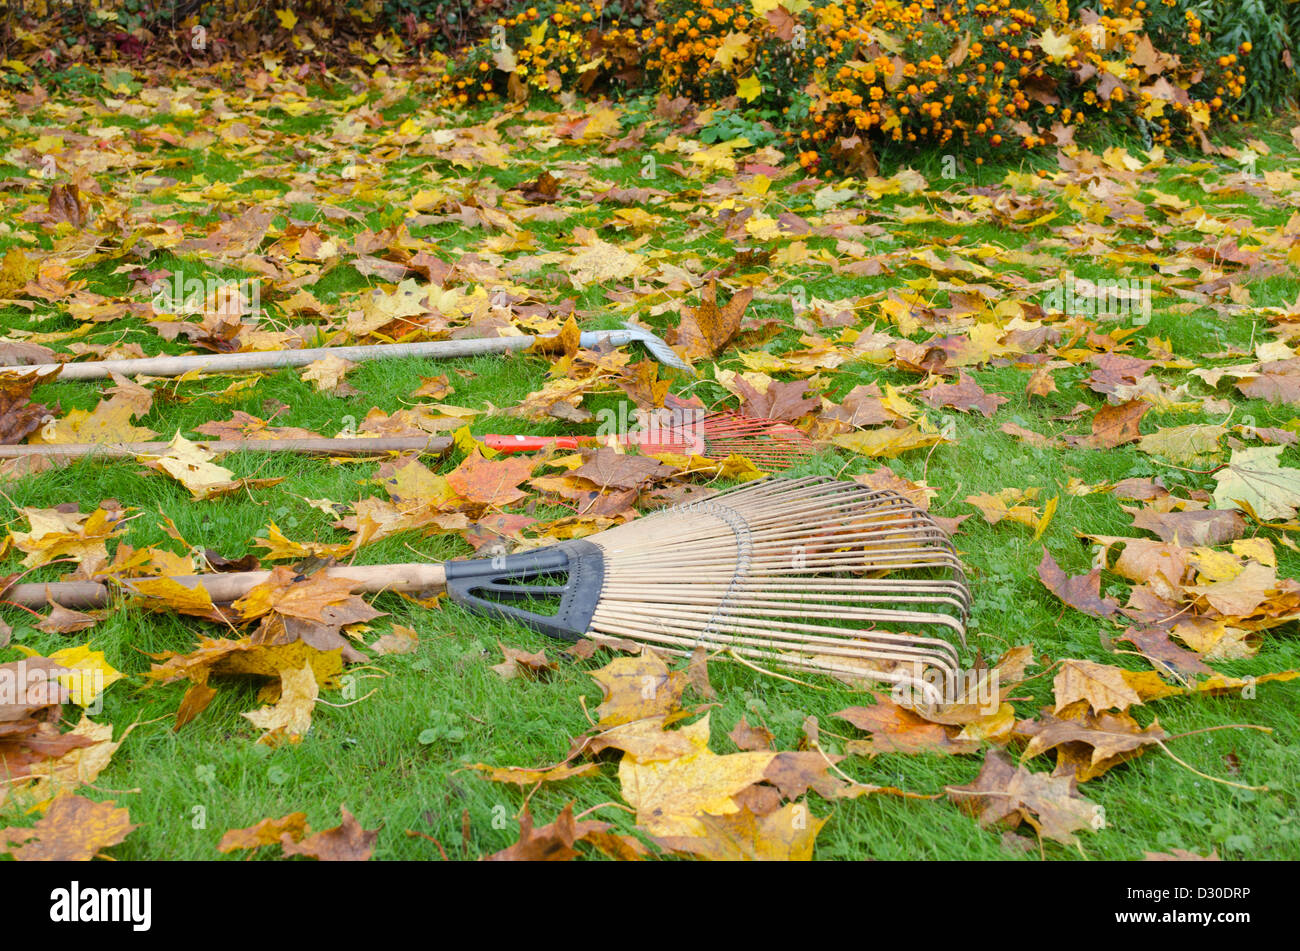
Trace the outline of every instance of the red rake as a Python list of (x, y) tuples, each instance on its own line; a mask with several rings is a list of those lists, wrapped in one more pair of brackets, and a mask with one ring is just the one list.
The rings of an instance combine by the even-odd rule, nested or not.
[[(620, 442), (648, 454), (663, 453), (700, 457), (717, 461), (734, 454), (743, 455), (763, 471), (782, 471), (810, 457), (816, 450), (811, 440), (795, 427), (777, 420), (749, 417), (730, 411), (708, 413), (694, 410), (665, 412), (666, 421), (654, 416), (644, 430), (627, 434)], [(411, 452), (440, 455), (454, 444), (450, 437), (417, 436), (411, 437), (266, 439), (210, 440), (196, 444), (212, 452), (244, 451), (261, 453), (284, 452), (337, 456), (368, 455), (386, 452)], [(34, 456), (126, 458), (144, 455), (166, 455), (172, 447), (164, 442), (94, 443), (0, 446), (0, 460)], [(486, 435), (482, 439), (484, 444), (505, 454), (542, 450), (547, 448), (574, 449), (602, 445), (599, 437), (563, 436)]]
[[(668, 453), (701, 457), (716, 461), (735, 455), (743, 456), (765, 471), (783, 471), (811, 457), (816, 451), (811, 439), (792, 425), (778, 420), (745, 416), (730, 410), (711, 412), (685, 409), (652, 416), (644, 429), (630, 433), (618, 441), (636, 447), (644, 454)], [(548, 437), (487, 435), (482, 439), (486, 445), (505, 454), (551, 448), (573, 449), (601, 444), (597, 437)]]

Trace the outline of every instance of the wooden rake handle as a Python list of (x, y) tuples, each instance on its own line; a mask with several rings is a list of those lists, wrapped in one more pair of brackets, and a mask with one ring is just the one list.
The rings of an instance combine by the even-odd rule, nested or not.
[[(288, 452), (318, 455), (361, 456), (393, 451), (440, 455), (454, 444), (450, 437), (416, 437), (257, 439), (205, 441), (196, 444), (212, 452), (243, 451), (261, 453)], [(91, 456), (118, 458), (167, 454), (172, 447), (167, 442), (138, 442), (134, 443), (89, 443), (0, 446), (0, 460), (37, 456), (76, 458)]]
[[(448, 359), (525, 350), (537, 343), (559, 341), (559, 337), (522, 336), (516, 336), (373, 345), (341, 346), (287, 350), (152, 357), (71, 363), (7, 366), (3, 369), (24, 373), (48, 373), (57, 369), (59, 381), (107, 378), (113, 373), (125, 376), (179, 377), (191, 372), (225, 373), (303, 366), (327, 357), (335, 357), (355, 362), (402, 357), (422, 357), (432, 359)], [(595, 347), (605, 342), (618, 347), (638, 339), (648, 344), (661, 343), (648, 332), (628, 329), (585, 331), (579, 341), (582, 347)], [(686, 366), (666, 345), (653, 347), (656, 358), (676, 366)]]
[[(324, 569), (327, 577), (354, 581), (353, 592), (372, 594), (391, 592), (429, 595), (438, 593), (445, 588), (445, 570), (443, 564), (405, 563), (367, 566), (337, 566)], [(110, 592), (109, 585), (92, 581), (25, 583), (14, 585), (0, 593), (0, 600), (31, 608), (47, 607), (52, 602), (74, 609), (100, 608), (108, 606)], [(236, 600), (271, 577), (270, 570), (173, 576), (169, 579), (189, 588), (204, 587), (214, 603), (228, 603)], [(150, 579), (124, 579), (123, 585), (129, 590), (132, 582)]]

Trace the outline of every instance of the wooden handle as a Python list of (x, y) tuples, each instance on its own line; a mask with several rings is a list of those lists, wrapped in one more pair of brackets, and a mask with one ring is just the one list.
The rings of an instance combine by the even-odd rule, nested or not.
[[(291, 452), (308, 454), (345, 456), (377, 454), (391, 451), (441, 455), (454, 444), (450, 437), (414, 437), (255, 439), (204, 441), (196, 444), (213, 452), (243, 451), (260, 453)], [(93, 456), (116, 458), (167, 454), (171, 447), (167, 442), (140, 442), (136, 443), (85, 443), (0, 446), (0, 460), (34, 456), (70, 458)]]
[(60, 380), (83, 380), (107, 378), (113, 373), (128, 377), (142, 376), (177, 377), (191, 372), (208, 371), (221, 373), (301, 366), (332, 356), (355, 362), (384, 358), (418, 356), (439, 359), (462, 357), (527, 349), (536, 339), (532, 335), (383, 345), (332, 347), (238, 353), (222, 353), (21, 366), (11, 368), (18, 372), (45, 373), (58, 368)]
[[(355, 581), (352, 591), (373, 594), (388, 591), (404, 593), (437, 594), (445, 587), (445, 570), (442, 564), (405, 563), (367, 566), (336, 566), (324, 570), (328, 577)], [(18, 583), (0, 594), (0, 601), (8, 601), (30, 608), (40, 608), (54, 601), (65, 607), (79, 609), (105, 607), (109, 602), (109, 586), (96, 582)], [(171, 580), (190, 588), (204, 587), (214, 603), (227, 603), (238, 599), (269, 578), (271, 571), (260, 571), (171, 576)], [(123, 586), (129, 590), (132, 581), (149, 579), (123, 579)]]
[[(227, 372), (274, 369), (304, 365), (332, 356), (355, 362), (387, 358), (415, 356), (442, 359), (524, 350), (534, 345), (560, 337), (513, 336), (409, 343), (330, 347), (289, 350), (171, 356), (71, 363), (6, 366), (2, 368), (25, 373), (46, 373), (59, 369), (58, 380), (82, 380), (106, 378), (113, 373), (129, 377), (141, 376), (174, 377), (197, 371)], [(634, 339), (629, 330), (586, 331), (582, 336), (582, 346), (594, 346), (605, 340), (616, 346)]]

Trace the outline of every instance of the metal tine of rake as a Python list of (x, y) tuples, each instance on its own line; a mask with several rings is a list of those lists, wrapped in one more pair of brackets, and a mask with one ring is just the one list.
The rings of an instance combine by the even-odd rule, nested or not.
[(729, 411), (707, 414), (702, 427), (705, 446), (710, 457), (721, 458), (734, 454), (746, 456), (757, 464), (767, 464), (773, 468), (788, 467), (812, 455), (814, 451), (814, 444), (803, 432), (787, 423), (769, 419), (748, 417)]
[[(941, 626), (963, 636), (969, 597), (956, 555), (943, 532), (922, 512), (895, 494), (868, 490), (855, 484), (811, 478), (802, 480), (765, 480), (715, 498), (713, 519), (697, 517), (710, 512), (710, 500), (678, 506), (601, 534), (600, 543), (609, 558), (604, 597), (593, 617), (592, 631), (618, 637), (635, 637), (683, 652), (699, 644), (802, 669), (848, 673), (917, 685), (933, 702), (932, 689), (917, 670), (933, 669), (946, 681), (957, 672), (958, 655), (952, 644), (940, 638), (878, 629), (876, 623)], [(947, 570), (953, 577), (933, 580), (847, 578), (827, 579), (822, 572), (856, 573), (917, 568)], [(882, 537), (880, 532), (856, 530), (856, 520), (883, 516), (891, 523), (885, 536), (911, 543), (880, 550), (869, 543)], [(895, 665), (889, 670), (864, 669), (863, 662)], [(672, 547), (652, 544), (657, 537), (673, 536)], [(870, 628), (846, 628), (845, 623), (873, 622)], [(689, 525), (675, 527), (689, 514), (697, 516)], [(637, 549), (652, 555), (636, 558)], [(893, 601), (898, 607), (877, 607)]]
[[(623, 438), (624, 444), (637, 446), (642, 453), (671, 453), (681, 455), (696, 455), (716, 461), (732, 455), (743, 455), (760, 468), (770, 471), (782, 471), (810, 457), (817, 451), (815, 445), (807, 435), (788, 423), (778, 420), (746, 416), (730, 411), (707, 412), (703, 410), (679, 408), (652, 413), (642, 427)], [(599, 444), (599, 439), (587, 436), (486, 435), (482, 440), (491, 448), (504, 453), (541, 450), (550, 447), (572, 449)]]
[[(843, 511), (849, 502), (873, 502), (880, 506), (879, 512), (893, 511), (906, 512), (906, 517), (883, 520), (883, 514), (878, 514), (872, 523), (877, 527), (868, 531), (850, 532), (841, 525), (830, 539), (820, 526), (785, 533), (781, 540), (758, 544), (756, 559), (763, 560), (763, 553), (777, 547), (803, 543), (805, 555), (819, 554), (819, 565), (825, 569), (834, 569), (837, 561), (841, 570), (856, 570), (859, 566), (859, 558), (854, 552), (843, 550), (848, 543), (870, 545), (874, 557), (881, 567), (921, 567), (928, 564), (945, 563), (960, 575), (961, 566), (944, 533), (929, 517), (899, 496), (872, 491), (849, 483), (851, 494), (842, 496), (836, 503)], [(756, 528), (770, 528), (776, 521), (801, 523), (816, 505), (813, 487), (804, 492), (790, 492), (788, 505), (766, 519), (755, 518), (750, 524)], [(706, 563), (712, 555), (707, 549), (710, 536), (702, 531), (681, 540), (694, 545), (689, 557), (676, 553), (669, 556), (678, 565)], [(878, 544), (886, 538), (906, 540), (907, 544), (896, 548)], [(767, 557), (767, 562), (787, 560), (783, 552)]]
[[(819, 477), (792, 479), (771, 477), (669, 507), (594, 535), (500, 558), (429, 564), (335, 566), (323, 570), (362, 591), (445, 592), (469, 611), (516, 620), (549, 635), (573, 641), (582, 636), (609, 645), (630, 640), (668, 653), (687, 654), (700, 647), (749, 662), (908, 686), (929, 705), (953, 697), (961, 660), (953, 635), (963, 644), (970, 599), (959, 559), (945, 533), (921, 509), (894, 493)], [(31, 607), (54, 600), (66, 607), (104, 606), (108, 587), (92, 582), (48, 582), (13, 586), (3, 597)], [(233, 601), (270, 577), (267, 571), (175, 577), (179, 584), (204, 587), (214, 602)], [(555, 605), (549, 614), (524, 607), (545, 600)]]
[(670, 412), (665, 423), (652, 416), (651, 429), (637, 440), (643, 451), (691, 451), (710, 459), (723, 459), (731, 455), (742, 455), (764, 469), (777, 470), (788, 468), (812, 456), (815, 452), (815, 445), (807, 435), (788, 423), (774, 419), (745, 416), (730, 410), (705, 412), (690, 410), (678, 410)]

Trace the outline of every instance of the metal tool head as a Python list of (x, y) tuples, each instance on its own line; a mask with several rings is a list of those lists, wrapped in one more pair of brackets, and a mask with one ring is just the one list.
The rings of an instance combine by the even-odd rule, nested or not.
[(616, 346), (631, 342), (640, 342), (659, 363), (686, 371), (693, 376), (697, 375), (693, 368), (688, 364), (660, 337), (647, 329), (628, 320), (622, 329), (582, 333), (580, 340), (581, 345), (585, 347), (593, 346), (605, 339)]
[(694, 369), (679, 356), (663, 339), (649, 330), (636, 324), (629, 320), (624, 325), (634, 340), (639, 341), (660, 363), (680, 369), (696, 375)]

